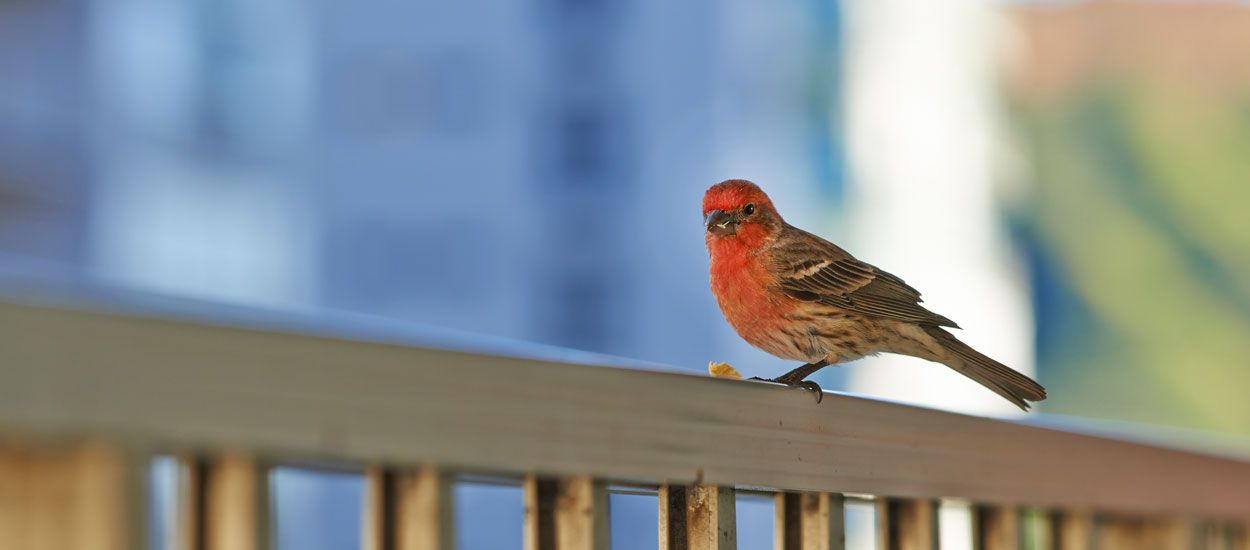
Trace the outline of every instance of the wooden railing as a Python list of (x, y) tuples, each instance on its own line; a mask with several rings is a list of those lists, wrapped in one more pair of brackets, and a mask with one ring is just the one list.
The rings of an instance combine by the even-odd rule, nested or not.
[(1021, 423), (961, 415), (832, 393), (818, 405), (803, 391), (673, 372), (602, 367), (398, 344), (391, 337), (342, 339), (306, 323), (216, 323), (176, 320), (135, 307), (69, 307), (13, 296), (0, 302), (0, 549), (121, 549), (145, 546), (145, 471), (152, 455), (176, 455), (181, 465), (175, 547), (181, 550), (251, 550), (271, 547), (266, 468), (291, 463), (360, 468), (368, 478), (364, 547), (373, 550), (453, 548), (452, 485), (463, 472), (514, 477), (524, 486), (524, 539), (526, 549), (607, 549), (609, 483), (655, 490), (659, 509), (659, 549), (735, 549), (735, 490), (775, 494), (776, 549), (833, 549), (844, 545), (844, 502), (866, 500), (876, 506), (877, 548), (929, 549), (938, 546), (938, 499), (959, 498), (972, 504), (976, 548), (1020, 548), (1022, 511), (1044, 519), (1053, 548), (1250, 548), (1250, 462)]

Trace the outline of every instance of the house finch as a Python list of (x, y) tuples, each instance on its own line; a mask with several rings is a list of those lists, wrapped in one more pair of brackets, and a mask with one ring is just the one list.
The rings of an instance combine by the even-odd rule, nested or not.
[(823, 367), (883, 352), (909, 355), (944, 364), (1024, 409), (1046, 397), (1045, 389), (1035, 381), (974, 350), (941, 327), (959, 328), (954, 322), (921, 306), (920, 293), (897, 277), (857, 259), (834, 244), (784, 222), (765, 193), (754, 184), (744, 180), (727, 180), (708, 189), (703, 200), (707, 246), (709, 251), (711, 288), (725, 317), (739, 335), (754, 346), (778, 357), (807, 363), (781, 376), (767, 381), (813, 389), (820, 399), (820, 387), (806, 378)]

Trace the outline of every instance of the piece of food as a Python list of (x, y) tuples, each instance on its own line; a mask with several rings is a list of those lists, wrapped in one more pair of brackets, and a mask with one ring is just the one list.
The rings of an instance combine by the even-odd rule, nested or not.
[(708, 371), (711, 376), (721, 378), (740, 380), (742, 377), (739, 371), (727, 363), (713, 361), (708, 363)]

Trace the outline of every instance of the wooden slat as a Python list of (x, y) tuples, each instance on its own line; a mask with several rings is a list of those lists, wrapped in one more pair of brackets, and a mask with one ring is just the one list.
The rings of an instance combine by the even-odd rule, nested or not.
[(374, 467), (366, 472), (368, 493), (363, 536), (365, 550), (452, 550), (455, 546), (452, 496), (453, 492), (453, 479), (435, 468), (429, 467), (413, 471), (397, 471)]
[(1200, 524), (1187, 518), (1168, 517), (1154, 519), (1148, 523), (1147, 536), (1147, 547), (1165, 550), (1190, 550), (1196, 548), (1202, 548), (1207, 541)]
[(735, 493), (732, 488), (702, 485), (695, 485), (687, 492), (687, 522), (689, 550), (735, 550), (737, 541), (736, 524), (736, 506)]
[(937, 515), (937, 502), (930, 500), (900, 499), (878, 499), (876, 504), (877, 516), (877, 530), (878, 550), (937, 550), (939, 537)]
[(1196, 523), (1182, 518), (1164, 517), (1160, 518), (1122, 517), (1110, 516), (1099, 518), (1095, 531), (1096, 547), (1100, 550), (1188, 550), (1194, 548), (1202, 548), (1204, 541)]
[(523, 488), (524, 513), (523, 540), (524, 550), (554, 550), (556, 534), (555, 521), (558, 485), (556, 480), (531, 475), (526, 478)]
[(1201, 524), (1198, 528), (1198, 535), (1200, 542), (1196, 548), (1203, 550), (1235, 550), (1234, 541), (1235, 531), (1232, 524), (1226, 522), (1212, 521), (1208, 521)]
[(174, 550), (205, 550), (205, 529), (204, 525), (205, 511), (205, 464), (195, 456), (185, 455), (178, 458), (177, 494), (175, 508), (175, 521), (173, 537), (175, 541)]
[(143, 538), (143, 484), (146, 462), (116, 447), (98, 443), (40, 448), (13, 442), (0, 441), (0, 548), (28, 550), (122, 550), (141, 547)]
[(845, 498), (842, 494), (834, 493), (805, 493), (803, 502), (804, 506), (804, 550), (844, 550), (846, 538), (845, 525)]
[(1017, 508), (1018, 538), (1020, 548), (1047, 549), (1058, 548), (1055, 539), (1056, 529), (1053, 523), (1054, 519), (1052, 512), (1044, 509), (1030, 507), (1026, 508)]
[(1250, 520), (1231, 526), (1229, 530), (1230, 547), (1234, 550), (1250, 550)]
[(395, 550), (398, 526), (396, 518), (395, 472), (381, 467), (372, 467), (366, 470), (366, 484), (365, 503), (362, 520), (362, 550)]
[(609, 521), (609, 502), (606, 484), (586, 476), (560, 481), (556, 512), (557, 547), (561, 550), (608, 550), (610, 542)]
[(526, 550), (607, 550), (610, 543), (608, 515), (608, 499), (606, 485), (587, 476), (559, 480), (543, 478), (531, 475), (526, 480), (524, 486), (525, 517), (524, 542)]
[(803, 538), (802, 511), (802, 493), (782, 492), (775, 495), (774, 510), (774, 550), (801, 550)]
[(1093, 548), (1094, 532), (1094, 516), (1088, 512), (1081, 510), (1053, 511), (1050, 518), (1051, 532), (1051, 539), (1055, 550), (1089, 550)]
[(991, 506), (977, 505), (973, 511), (974, 528), (973, 533), (974, 550), (1015, 550), (1020, 548), (1021, 536), (1020, 515), (1016, 507), (1007, 505), (999, 506)]
[(842, 550), (845, 546), (845, 523), (844, 498), (841, 494), (818, 493), (778, 493), (775, 498), (774, 548), (778, 550)]
[(1250, 550), (1250, 544), (1244, 544), (1250, 541), (1240, 541), (1241, 533), (1237, 523), (1224, 520), (1212, 522), (1208, 536), (1208, 544), (1206, 548), (1209, 550)]
[(689, 491), (686, 486), (665, 484), (660, 487), (658, 495), (659, 543), (659, 550), (689, 550), (689, 537), (687, 524), (688, 496)]
[(806, 394), (772, 386), (675, 373), (604, 368), (378, 343), (397, 336), (370, 334), (371, 342), (299, 334), (309, 323), (265, 321), (283, 330), (255, 330), (9, 303), (0, 306), (0, 433), (125, 435), (132, 438), (195, 448), (248, 448), (270, 455), (316, 456), (361, 463), (424, 462), (491, 471), (540, 471), (554, 475), (592, 475), (600, 478), (776, 488), (780, 490), (880, 494), (919, 499), (957, 497), (976, 502), (1028, 502), (1049, 508), (1109, 509), (1138, 514), (1185, 512), (1196, 517), (1243, 517), (1250, 506), (1250, 465), (1245, 461), (1177, 451), (1046, 428), (833, 394), (818, 405)]
[(232, 452), (206, 459), (188, 458), (181, 461), (185, 479), (180, 485), (181, 528), (184, 533), (179, 539), (186, 550), (267, 550), (271, 544), (268, 468), (246, 453)]
[(735, 492), (730, 488), (700, 485), (686, 486), (665, 484), (659, 488), (659, 550), (734, 550), (736, 546), (736, 507)]
[(1131, 519), (1100, 516), (1096, 524), (1095, 533), (1096, 548), (1100, 550), (1136, 550), (1143, 549), (1144, 531), (1145, 527), (1143, 522)]

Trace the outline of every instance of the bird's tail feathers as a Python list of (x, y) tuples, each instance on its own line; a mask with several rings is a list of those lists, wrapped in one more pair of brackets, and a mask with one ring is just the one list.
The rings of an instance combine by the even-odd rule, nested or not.
[(977, 382), (1011, 402), (1023, 410), (1028, 411), (1032, 401), (1040, 401), (1046, 398), (1045, 388), (1030, 378), (982, 354), (939, 327), (925, 327), (925, 331), (953, 355), (953, 360), (944, 364)]

